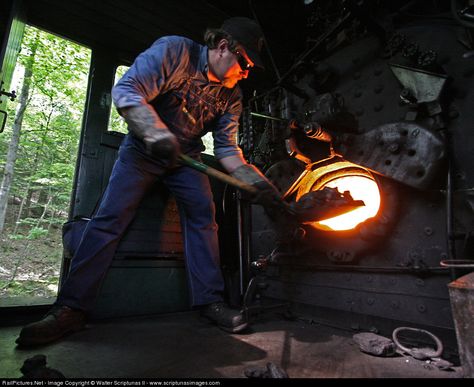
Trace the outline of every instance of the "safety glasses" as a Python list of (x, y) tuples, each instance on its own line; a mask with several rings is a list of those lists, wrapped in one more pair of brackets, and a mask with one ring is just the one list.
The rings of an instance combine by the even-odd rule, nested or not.
[(249, 71), (252, 67), (252, 65), (239, 50), (237, 50), (233, 52), (237, 57), (237, 60), (240, 67), (242, 71)]

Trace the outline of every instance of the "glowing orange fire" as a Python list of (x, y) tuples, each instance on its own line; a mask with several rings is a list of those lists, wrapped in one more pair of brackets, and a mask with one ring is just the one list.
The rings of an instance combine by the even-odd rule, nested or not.
[(364, 201), (365, 205), (347, 213), (328, 219), (313, 223), (317, 228), (335, 230), (347, 230), (353, 228), (363, 221), (376, 215), (380, 206), (380, 195), (377, 183), (373, 180), (363, 176), (343, 176), (335, 179), (324, 185), (331, 188), (337, 188), (339, 192), (349, 191), (354, 200), (360, 200)]
[(306, 170), (296, 184), (298, 184), (297, 200), (306, 193), (315, 190), (320, 190), (325, 187), (336, 188), (341, 193), (349, 191), (354, 200), (362, 200), (365, 206), (335, 217), (317, 222), (307, 222), (314, 227), (323, 230), (330, 230), (339, 231), (352, 229), (369, 218), (376, 216), (380, 207), (381, 199), (379, 188), (373, 176), (369, 171), (362, 167), (342, 159), (341, 157), (337, 156), (309, 165)]

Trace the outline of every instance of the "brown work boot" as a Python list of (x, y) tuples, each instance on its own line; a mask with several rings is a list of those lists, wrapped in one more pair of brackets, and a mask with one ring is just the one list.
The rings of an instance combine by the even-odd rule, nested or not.
[(217, 302), (204, 306), (201, 310), (201, 315), (207, 318), (216, 324), (225, 331), (233, 333), (238, 333), (242, 332), (246, 327), (247, 329), (248, 324), (244, 315), (241, 311), (238, 311), (230, 308), (223, 302)]
[(42, 320), (29, 324), (22, 329), (19, 336), (15, 342), (20, 346), (33, 346), (46, 344), (56, 340), (69, 333), (78, 331), (84, 328), (85, 324), (85, 315), (83, 311), (73, 309), (67, 306), (54, 306), (45, 316)]

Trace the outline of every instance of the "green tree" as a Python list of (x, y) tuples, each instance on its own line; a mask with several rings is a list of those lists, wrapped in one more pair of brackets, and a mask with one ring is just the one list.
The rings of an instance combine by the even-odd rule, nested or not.
[[(20, 75), (19, 86), (20, 92), (16, 102), (8, 104), (9, 117), (16, 117), (9, 122), (0, 140), (0, 181), (3, 181), (0, 208), (3, 212), (0, 254), (0, 294), (31, 294), (40, 295), (51, 294), (50, 286), (57, 284), (61, 256), (60, 239), (48, 238), (51, 227), (61, 225), (67, 218), (71, 190), (80, 135), (90, 59), (90, 50), (51, 34), (27, 26), (25, 32), (15, 72)], [(43, 275), (47, 272), (55, 276), (44, 280)], [(54, 227), (54, 238), (58, 236), (59, 227)], [(27, 238), (25, 244), (17, 240)], [(45, 245), (51, 245), (50, 250), (45, 250)], [(35, 274), (30, 277), (31, 269)], [(5, 278), (5, 272), (11, 273)]]
[(20, 95), (20, 101), (16, 113), (9, 147), (4, 169), (2, 181), (0, 188), (0, 234), (3, 231), (10, 190), (14, 172), (14, 168), (18, 153), (20, 135), (25, 111), (29, 101), (28, 101), (32, 78), (34, 62), (39, 43), (39, 34), (37, 30), (33, 37), (28, 48), (28, 53), (24, 62), (24, 72), (23, 83)]
[[(8, 196), (22, 199), (18, 217), (20, 221), (24, 210), (27, 216), (32, 215), (32, 210), (42, 213), (46, 202), (52, 208), (63, 206), (67, 209), (69, 196), (63, 194), (70, 191), (74, 168), (73, 163), (79, 139), (90, 55), (87, 49), (55, 36), (31, 27), (27, 27), (17, 65), (26, 69), (9, 146), (8, 156), (5, 163), (2, 188), (0, 196), (0, 232), (3, 228)], [(16, 171), (14, 180), (12, 170)]]

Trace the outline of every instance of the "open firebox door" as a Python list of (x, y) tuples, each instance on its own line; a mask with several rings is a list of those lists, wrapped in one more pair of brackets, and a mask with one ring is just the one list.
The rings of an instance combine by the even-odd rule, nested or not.
[[(368, 219), (376, 216), (379, 212), (381, 201), (379, 185), (374, 175), (380, 175), (420, 189), (426, 188), (435, 176), (441, 165), (444, 155), (445, 146), (442, 137), (419, 125), (406, 122), (400, 122), (381, 126), (361, 135), (332, 133), (332, 135), (319, 128), (319, 135), (312, 138), (330, 142), (330, 157), (321, 161), (307, 163), (305, 170), (285, 195), (286, 198), (296, 191), (296, 201), (305, 193), (327, 187), (336, 188), (341, 192), (348, 192), (354, 200), (363, 200), (365, 206), (333, 219), (328, 219), (311, 224), (315, 227), (324, 230), (346, 230), (351, 229)], [(293, 138), (288, 143), (292, 155), (303, 161), (311, 160), (299, 152)], [(305, 134), (314, 133), (315, 122), (304, 125)]]
[[(283, 196), (284, 200), (299, 202), (309, 193), (327, 188), (335, 189), (363, 205), (350, 209), (345, 213), (315, 221), (304, 221), (289, 227), (287, 220), (277, 233), (288, 242), (292, 237), (289, 230), (295, 235), (305, 235), (309, 232), (319, 242), (313, 244), (316, 248), (325, 249), (329, 258), (337, 262), (348, 262), (354, 260), (357, 255), (376, 243), (374, 238), (381, 240), (395, 220), (397, 201), (392, 187), (397, 182), (421, 189), (428, 187), (442, 164), (445, 146), (442, 137), (422, 126), (411, 122), (401, 122), (383, 125), (363, 134), (340, 133), (323, 129), (317, 122), (311, 122), (300, 124), (289, 120), (290, 135), (286, 142), (286, 148), (291, 158), (277, 163), (268, 169), (267, 176), (280, 188), (288, 186), (288, 180), (299, 168), (304, 169), (285, 192)], [(303, 152), (298, 141), (298, 134), (311, 142), (325, 143), (328, 149), (329, 157), (313, 161), (310, 155)], [(266, 117), (262, 114), (257, 114), (261, 119)], [(274, 219), (277, 228), (279, 219)], [(317, 204), (312, 203), (308, 210)]]
[[(245, 242), (254, 245), (253, 256), (248, 257), (249, 266), (255, 270), (244, 297), (245, 306), (251, 309), (252, 299), (257, 291), (266, 287), (259, 275), (269, 264), (277, 266), (281, 263), (298, 266), (298, 256), (312, 254), (317, 265), (317, 255), (323, 253), (332, 263), (346, 265), (356, 261), (362, 255), (383, 245), (399, 216), (400, 205), (397, 193), (399, 187), (407, 186), (416, 190), (428, 189), (444, 164), (446, 145), (442, 135), (419, 122), (405, 120), (382, 124), (363, 132), (358, 131), (354, 118), (343, 109), (342, 96), (326, 93), (309, 100), (295, 110), (303, 108), (304, 113), (287, 118), (265, 112), (246, 111), (247, 128), (259, 128), (259, 121), (265, 120), (264, 128), (286, 134), (279, 138), (287, 154), (278, 153), (278, 144), (274, 137), (269, 139), (262, 135), (258, 144), (251, 144), (255, 136), (244, 132), (243, 143), (249, 142), (253, 151), (249, 153), (250, 161), (258, 164), (265, 160), (264, 143), (269, 143), (267, 154), (279, 154), (280, 159), (266, 169), (266, 175), (280, 190), (287, 202), (298, 202), (311, 192), (332, 188), (365, 205), (350, 209), (346, 213), (320, 220), (291, 223), (255, 208), (252, 213), (252, 225), (261, 231), (252, 238), (265, 239), (265, 243), (260, 244), (254, 240)], [(269, 106), (268, 110), (285, 115), (299, 99), (282, 89), (254, 99), (248, 106)], [(436, 105), (446, 77), (437, 77), (436, 90), (413, 86), (420, 94), (430, 92), (430, 104)], [(400, 81), (405, 82), (399, 76), (401, 69), (393, 71)], [(320, 118), (328, 126), (320, 125)]]
[(318, 230), (335, 231), (351, 230), (364, 221), (377, 215), (380, 207), (380, 191), (377, 183), (372, 173), (366, 169), (349, 162), (338, 156), (333, 156), (331, 158), (311, 164), (302, 176), (302, 179), (298, 181), (296, 195), (297, 202), (306, 193), (323, 189), (326, 187), (337, 189), (340, 193), (348, 192), (354, 200), (358, 200), (363, 202), (365, 205), (340, 215), (314, 222), (304, 222)]

